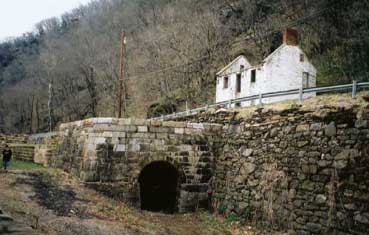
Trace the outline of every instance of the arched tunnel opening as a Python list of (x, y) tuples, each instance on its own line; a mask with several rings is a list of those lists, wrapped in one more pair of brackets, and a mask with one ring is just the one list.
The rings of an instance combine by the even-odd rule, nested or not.
[(146, 166), (141, 172), (139, 177), (141, 209), (155, 212), (174, 213), (176, 210), (177, 186), (178, 186), (178, 174), (177, 170), (174, 166), (167, 162), (163, 161), (157, 161), (159, 162), (154, 162)]

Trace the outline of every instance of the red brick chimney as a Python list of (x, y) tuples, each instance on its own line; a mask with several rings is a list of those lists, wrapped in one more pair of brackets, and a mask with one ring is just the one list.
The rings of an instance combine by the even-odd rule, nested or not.
[(290, 28), (286, 28), (283, 32), (283, 43), (287, 45), (292, 45), (294, 46), (298, 44), (298, 34), (297, 30), (292, 29)]

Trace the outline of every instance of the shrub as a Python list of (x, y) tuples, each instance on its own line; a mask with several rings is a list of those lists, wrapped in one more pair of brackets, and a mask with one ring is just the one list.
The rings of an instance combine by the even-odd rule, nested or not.
[(226, 216), (226, 219), (225, 217), (226, 222), (231, 223), (229, 222), (240, 221), (241, 219), (241, 218), (237, 213), (233, 212), (230, 213), (230, 214)]
[(158, 117), (159, 117), (162, 115), (172, 114), (173, 113), (177, 111), (178, 103), (178, 99), (174, 98), (176, 97), (167, 96), (149, 106), (148, 110), (147, 111), (147, 118)]
[(218, 213), (224, 215), (226, 210), (226, 206), (224, 204), (220, 204), (218, 208)]

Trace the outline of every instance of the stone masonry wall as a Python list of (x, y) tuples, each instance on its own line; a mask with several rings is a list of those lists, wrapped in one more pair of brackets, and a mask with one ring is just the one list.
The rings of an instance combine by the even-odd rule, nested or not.
[(18, 134), (6, 134), (0, 133), (0, 149), (1, 153), (3, 149), (5, 145), (6, 144), (10, 145), (13, 144), (27, 144), (28, 142), (28, 135)]
[(27, 144), (10, 144), (10, 147), (12, 151), (12, 158), (16, 160), (27, 161), (34, 162), (34, 157), (35, 145)]
[(56, 155), (55, 150), (56, 152), (56, 147), (43, 144), (39, 144), (34, 146), (34, 152), (33, 161), (46, 167), (48, 167), (49, 166), (52, 159)]
[(16, 134), (4, 134), (0, 133), (0, 157), (5, 144), (8, 144), (12, 150), (13, 154), (13, 159), (25, 161), (30, 161), (48, 166), (49, 160), (55, 156), (55, 151), (59, 141), (59, 133), (47, 133), (34, 135)]
[[(213, 190), (213, 205), (219, 212), (227, 214), (233, 213), (256, 222), (262, 222), (274, 227), (288, 230), (293, 234), (309, 235), (314, 234), (369, 234), (369, 148), (368, 109), (340, 108), (325, 107), (314, 112), (305, 112), (294, 109), (275, 112), (260, 109), (249, 119), (235, 119), (234, 113), (204, 114), (199, 115), (202, 121), (207, 121), (206, 116), (211, 121), (224, 124), (224, 131), (222, 137), (222, 142), (215, 159), (215, 173), (210, 183)], [(192, 117), (191, 121), (196, 121), (196, 117)]]
[(194, 210), (200, 202), (206, 200), (207, 190), (212, 192), (212, 205), (218, 212), (226, 214), (234, 213), (244, 218), (278, 228), (289, 230), (291, 234), (313, 235), (317, 234), (362, 235), (369, 233), (369, 133), (368, 125), (369, 109), (352, 107), (344, 108), (322, 107), (313, 111), (304, 111), (293, 109), (276, 112), (260, 109), (248, 118), (236, 118), (235, 113), (220, 112), (209, 115), (201, 113), (200, 122), (212, 121), (220, 124), (195, 123), (197, 116), (191, 117), (191, 123), (120, 119), (92, 119), (61, 125), (62, 138), (57, 149), (58, 156), (52, 159), (51, 165), (62, 168), (73, 173), (86, 182), (104, 184), (109, 191), (118, 191), (120, 195), (138, 205), (139, 197), (138, 177), (143, 168), (154, 161), (166, 161), (174, 165), (181, 174), (178, 201), (179, 212)]
[(34, 162), (40, 164), (41, 164), (46, 167), (50, 165), (50, 161), (51, 163), (56, 155), (56, 151), (60, 138), (60, 137), (59, 133), (55, 132), (56, 133), (52, 133), (40, 134), (31, 136), (30, 141), (31, 143), (35, 144), (34, 153)]
[(214, 165), (214, 155), (212, 149), (216, 141), (214, 133), (219, 133), (223, 130), (221, 125), (199, 124), (128, 119), (96, 118), (62, 125), (60, 128), (63, 138), (58, 148), (59, 155), (51, 165), (62, 168), (73, 173), (86, 182), (112, 183), (116, 186), (110, 190), (121, 190), (121, 196), (134, 204), (139, 206), (139, 186), (138, 179), (142, 169), (150, 163), (158, 161), (165, 161), (171, 163), (177, 170), (180, 175), (178, 206), (178, 211), (190, 211), (195, 209), (198, 205), (207, 200), (207, 184), (213, 173)]
[(0, 133), (0, 158), (2, 158), (1, 154), (6, 143), (7, 144), (8, 144), (12, 150), (13, 154), (13, 159), (29, 161), (33, 161), (33, 154), (34, 146), (29, 145), (28, 142), (29, 142), (28, 135), (18, 134), (4, 134)]
[(28, 135), (20, 134), (6, 134), (0, 133), (0, 145), (5, 145), (7, 142), (8, 144), (15, 143), (19, 143), (17, 144), (24, 143), (28, 143)]

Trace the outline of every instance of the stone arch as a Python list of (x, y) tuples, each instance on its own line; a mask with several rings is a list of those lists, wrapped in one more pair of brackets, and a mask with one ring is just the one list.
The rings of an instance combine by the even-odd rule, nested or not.
[(134, 177), (136, 186), (136, 194), (138, 198), (138, 205), (142, 210), (157, 211), (168, 213), (173, 213), (178, 211), (178, 204), (179, 202), (181, 185), (186, 182), (186, 179), (184, 171), (180, 165), (175, 159), (164, 156), (159, 157), (149, 157), (141, 161), (140, 168)]
[(187, 181), (184, 169), (183, 168), (180, 163), (176, 159), (172, 157), (168, 157), (166, 153), (163, 153), (160, 155), (144, 157), (143, 157), (139, 163), (139, 171), (137, 171), (133, 174), (133, 178), (137, 181), (134, 183), (138, 183), (138, 179), (142, 170), (147, 166), (152, 163), (155, 162), (167, 162), (172, 165), (177, 169), (179, 175), (180, 181), (181, 179), (180, 183), (184, 183)]

